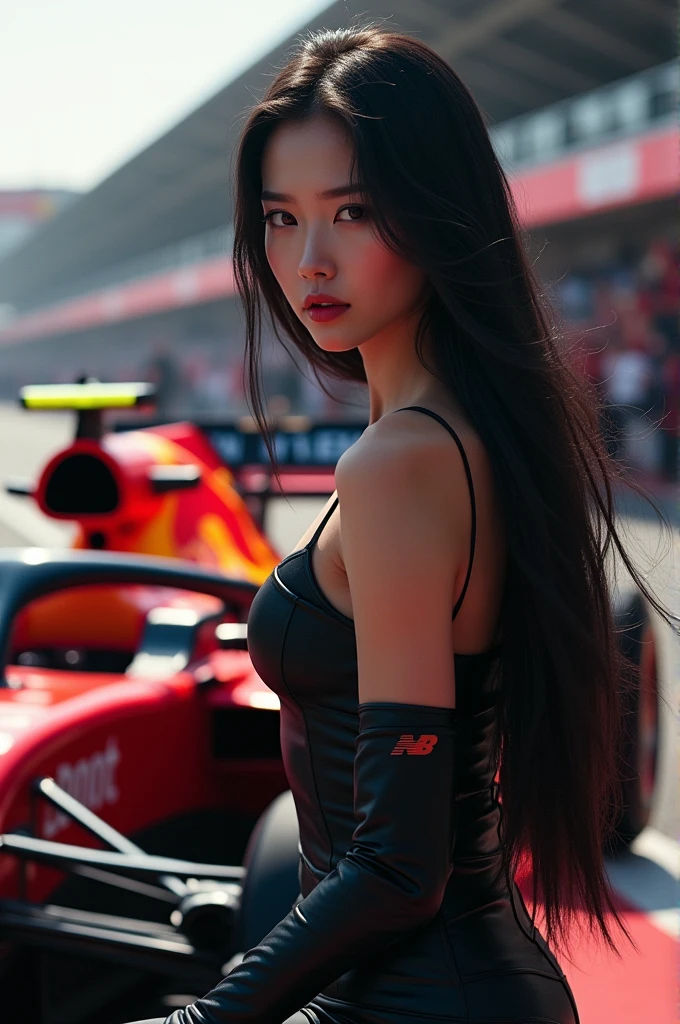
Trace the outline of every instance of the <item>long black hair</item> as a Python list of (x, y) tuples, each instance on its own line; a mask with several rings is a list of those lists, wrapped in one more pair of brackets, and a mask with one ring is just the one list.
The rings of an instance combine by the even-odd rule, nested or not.
[[(603, 846), (619, 812), (619, 753), (624, 681), (631, 675), (618, 646), (605, 563), (612, 541), (641, 591), (672, 626), (671, 617), (645, 585), (624, 550), (614, 522), (613, 489), (626, 475), (608, 454), (599, 427), (600, 400), (594, 385), (578, 370), (563, 342), (559, 319), (536, 281), (509, 187), (478, 106), (453, 69), (425, 43), (372, 22), (335, 30), (319, 30), (301, 38), (261, 100), (246, 112), (234, 156), (234, 271), (246, 318), (245, 374), (248, 398), (278, 476), (270, 422), (263, 404), (261, 369), (262, 298), (269, 312), (275, 335), (295, 361), (287, 340), (304, 356), (325, 391), (325, 378), (367, 382), (359, 349), (337, 353), (321, 350), (286, 300), (267, 262), (261, 211), (262, 157), (267, 140), (275, 126), (321, 114), (337, 118), (353, 139), (352, 181), (368, 187), (371, 217), (385, 247), (426, 271), (432, 288), (414, 339), (420, 362), (448, 387), (482, 440), (490, 458), (507, 525), (507, 573), (501, 616), (503, 690), (496, 745), (503, 814), (503, 846), (506, 870), (513, 874), (528, 859), (543, 903), (547, 938), (566, 944), (577, 907), (585, 909), (590, 926), (616, 951), (607, 915), (628, 935), (613, 903), (604, 870)], [(424, 361), (422, 340), (430, 335), (433, 366)]]

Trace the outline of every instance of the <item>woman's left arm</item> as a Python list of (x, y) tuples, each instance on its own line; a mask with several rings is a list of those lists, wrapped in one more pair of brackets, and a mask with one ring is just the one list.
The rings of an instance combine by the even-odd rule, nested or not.
[(441, 455), (419, 444), (395, 446), (384, 430), (365, 447), (345, 453), (335, 472), (341, 513), (342, 551), (349, 582), (356, 631), (359, 672), (359, 724), (354, 763), (354, 810), (357, 822), (350, 850), (324, 879), (206, 996), (169, 1016), (164, 1024), (280, 1024), (339, 976), (432, 919), (438, 912), (451, 868), (454, 796), (455, 684), (451, 639), (452, 595), (457, 572), (466, 570), (470, 511), (463, 465), (442, 483)]

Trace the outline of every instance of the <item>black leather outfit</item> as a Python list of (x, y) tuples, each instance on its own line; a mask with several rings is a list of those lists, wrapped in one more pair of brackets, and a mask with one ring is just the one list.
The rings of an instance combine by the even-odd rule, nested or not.
[[(541, 935), (533, 928), (517, 887), (502, 875), (499, 837), (500, 811), (490, 754), (491, 733), (500, 697), (498, 665), (500, 644), (478, 654), (455, 654), (456, 710), (417, 705), (359, 704), (354, 622), (330, 604), (314, 578), (310, 554), (337, 503), (337, 497), (309, 543), (281, 561), (256, 594), (248, 619), (248, 647), (257, 673), (280, 698), (282, 753), (300, 824), (300, 914), (294, 909), (207, 997), (168, 1017), (165, 1024), (206, 1024), (251, 1021), (265, 1024), (425, 1024), (467, 1022), (478, 1024), (578, 1024), (578, 1012), (567, 980)], [(428, 800), (454, 803), (454, 825), (445, 854), (447, 871), (437, 892), (437, 907), (411, 927), (394, 924), (406, 904), (391, 874), (392, 891), (374, 902), (371, 896), (385, 860), (361, 864), (361, 849), (390, 850), (390, 807), (398, 823), (402, 797), (405, 814), (416, 816)], [(369, 737), (393, 717), (397, 737), (404, 731), (439, 734), (440, 762), (424, 757), (376, 758), (365, 768), (363, 812), (385, 839), (358, 842), (355, 767), (362, 740), (358, 722)], [(411, 847), (399, 863), (410, 866), (419, 859), (411, 851), (424, 851), (420, 875), (441, 871), (441, 859), (429, 867), (427, 844), (443, 846), (444, 820), (433, 834), (432, 804), (427, 817), (400, 834)], [(463, 601), (472, 567), (476, 528), (475, 497), (468, 460), (456, 432), (436, 412), (416, 406), (411, 408), (436, 418), (455, 439), (464, 461), (473, 506), (469, 572), (452, 616)], [(401, 780), (418, 778), (421, 788), (409, 807), (404, 788), (386, 811), (379, 787), (394, 788), (395, 763), (405, 768)], [(437, 791), (450, 763), (451, 793)], [(379, 935), (367, 956), (364, 932)], [(393, 735), (381, 752), (393, 752)], [(316, 936), (299, 939), (304, 927)], [(381, 764), (389, 767), (381, 782)], [(308, 991), (322, 977), (325, 983)]]

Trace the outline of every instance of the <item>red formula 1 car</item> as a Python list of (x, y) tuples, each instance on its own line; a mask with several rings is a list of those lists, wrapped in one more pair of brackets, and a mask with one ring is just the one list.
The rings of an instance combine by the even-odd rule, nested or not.
[[(80, 525), (73, 550), (24, 549), (0, 552), (0, 1004), (8, 1019), (26, 1024), (99, 1024), (162, 1014), (212, 987), (233, 959), (252, 946), (288, 912), (298, 892), (297, 821), (280, 759), (278, 700), (256, 675), (248, 657), (245, 621), (253, 596), (280, 557), (263, 530), (269, 501), (279, 491), (271, 481), (266, 450), (252, 422), (134, 425), (106, 434), (102, 428), (103, 409), (138, 404), (152, 394), (149, 385), (103, 385), (93, 381), (76, 386), (25, 388), (21, 398), (27, 407), (79, 409), (75, 441), (48, 462), (36, 484), (9, 484), (8, 491), (33, 496), (44, 513)], [(646, 823), (654, 785), (658, 723), (654, 637), (645, 605), (636, 591), (620, 598), (616, 614), (629, 658), (643, 657), (642, 686), (628, 723), (626, 758), (631, 767), (619, 835), (629, 841)], [(313, 424), (289, 417), (275, 433), (285, 492), (322, 496), (331, 493), (336, 459), (360, 435), (364, 425)]]

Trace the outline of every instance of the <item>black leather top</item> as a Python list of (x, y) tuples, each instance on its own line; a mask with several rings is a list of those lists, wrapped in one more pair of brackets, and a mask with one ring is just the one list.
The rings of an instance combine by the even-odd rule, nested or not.
[[(500, 697), (500, 644), (477, 655), (455, 654), (458, 729), (454, 764), (456, 825), (452, 871), (439, 915), (425, 930), (407, 941), (381, 963), (350, 971), (319, 994), (309, 1007), (322, 1024), (334, 1022), (383, 1024), (435, 1015), (446, 1021), (532, 1020), (572, 1024), (578, 1019), (563, 973), (539, 933), (534, 931), (518, 892), (502, 875), (499, 830), (501, 815), (490, 752), (492, 733)], [(358, 676), (354, 622), (330, 604), (313, 577), (310, 552), (337, 503), (337, 498), (307, 546), (286, 556), (265, 581), (254, 598), (248, 620), (248, 646), (253, 665), (263, 680), (280, 697), (282, 756), (299, 818), (301, 855), (299, 880), (302, 897), (307, 896), (349, 851), (356, 822), (353, 812), (353, 766), (358, 725)], [(467, 584), (474, 554), (474, 490), (466, 454), (454, 430), (438, 414), (420, 407), (410, 407), (434, 417), (453, 435), (465, 462), (473, 509), (473, 528)], [(453, 613), (461, 606), (464, 589)]]

